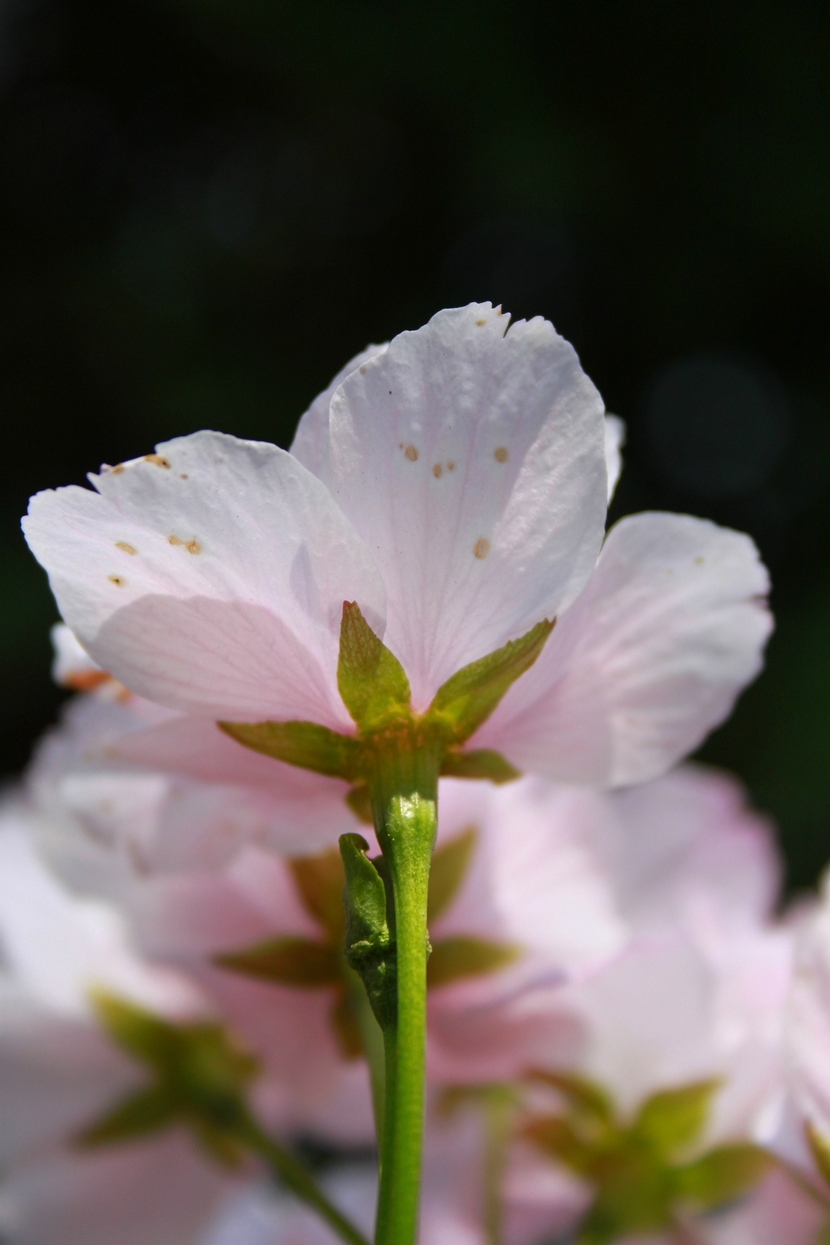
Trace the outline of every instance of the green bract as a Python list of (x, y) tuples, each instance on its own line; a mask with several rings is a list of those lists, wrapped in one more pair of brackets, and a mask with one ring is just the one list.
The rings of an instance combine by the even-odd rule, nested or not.
[[(334, 995), (329, 1017), (344, 1057), (353, 1059), (363, 1053), (347, 964), (362, 976), (367, 969), (377, 976), (378, 964), (383, 963), (384, 992), (395, 979), (392, 965), (394, 946), (393, 911), (383, 874), (383, 858), (367, 859), (368, 843), (358, 834), (342, 836), (341, 854), (332, 848), (314, 857), (295, 858), (287, 862), (302, 904), (320, 928), (320, 937), (281, 935), (214, 957), (215, 964), (249, 977), (299, 989), (330, 989)], [(495, 971), (514, 961), (521, 952), (520, 946), (474, 937), (457, 935), (433, 942), (427, 973), (428, 986), (435, 987)], [(471, 826), (435, 850), (430, 871), (427, 912), (430, 925), (449, 909), (464, 879), (476, 846), (477, 831)], [(344, 894), (348, 875), (348, 897)]]
[(662, 1232), (675, 1227), (684, 1213), (709, 1211), (742, 1195), (756, 1184), (774, 1161), (767, 1152), (750, 1143), (723, 1144), (693, 1156), (706, 1127), (718, 1081), (707, 1081), (658, 1092), (647, 1098), (631, 1121), (621, 1119), (611, 1098), (601, 1088), (581, 1078), (555, 1073), (534, 1073), (562, 1095), (565, 1106), (561, 1112), (537, 1118), (525, 1130), (527, 1137), (546, 1153), (594, 1186), (594, 1199), (575, 1239), (582, 1245), (604, 1245), (630, 1235)]
[(342, 699), (357, 727), (356, 736), (345, 736), (320, 725), (303, 721), (247, 723), (219, 722), (220, 728), (243, 745), (283, 762), (354, 783), (348, 803), (364, 820), (371, 821), (368, 787), (372, 786), (380, 758), (390, 752), (424, 750), (436, 755), (440, 774), (502, 782), (518, 777), (518, 771), (497, 752), (486, 750), (461, 751), (463, 745), (490, 716), (510, 686), (534, 664), (555, 624), (543, 619), (524, 636), (460, 670), (440, 687), (426, 713), (417, 714), (411, 709), (409, 681), (399, 661), (368, 626), (357, 603), (343, 603), (337, 682)]
[(152, 1072), (152, 1084), (128, 1098), (80, 1133), (76, 1140), (82, 1146), (95, 1146), (134, 1139), (181, 1122), (188, 1126), (208, 1153), (224, 1164), (236, 1165), (245, 1151), (238, 1141), (248, 1121), (243, 1091), (257, 1070), (257, 1061), (234, 1045), (220, 1026), (206, 1021), (174, 1025), (125, 1000), (99, 990), (91, 997), (100, 1022), (113, 1041)]

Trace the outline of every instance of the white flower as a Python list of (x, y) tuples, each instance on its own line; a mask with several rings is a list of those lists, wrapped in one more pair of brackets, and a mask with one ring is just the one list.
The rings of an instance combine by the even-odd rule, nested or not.
[(94, 1021), (87, 992), (100, 986), (171, 1019), (185, 1019), (204, 1011), (204, 1001), (192, 986), (167, 970), (148, 968), (130, 951), (122, 920), (101, 901), (72, 899), (40, 864), (28, 833), (28, 817), (22, 810), (7, 807), (0, 816), (0, 940), (4, 964), (0, 977), (0, 1110), (3, 1122), (0, 1144), (0, 1214), (3, 1236), (12, 1245), (98, 1245), (158, 1245), (159, 1241), (193, 1242), (230, 1185), (227, 1175), (199, 1154), (190, 1138), (177, 1131), (140, 1142), (94, 1151), (77, 1148), (71, 1138), (143, 1084), (140, 1070), (105, 1037)]
[[(63, 616), (93, 660), (132, 691), (180, 713), (125, 744), (122, 754), (132, 761), (211, 776), (218, 782), (244, 782), (257, 763), (220, 735), (213, 722), (304, 719), (348, 734), (354, 730), (335, 681), (343, 601), (357, 601), (367, 621), (404, 665), (418, 712), (456, 670), (521, 636), (544, 618), (559, 620), (540, 660), (513, 687), (470, 745), (498, 749), (516, 766), (567, 781), (616, 786), (653, 777), (694, 746), (728, 711), (739, 689), (757, 673), (770, 621), (762, 601), (767, 578), (749, 538), (688, 517), (651, 514), (621, 521), (609, 534), (600, 554), (609, 484), (602, 402), (569, 347), (543, 319), (515, 323), (487, 304), (438, 313), (428, 325), (352, 361), (302, 419), (291, 453), (205, 431), (161, 445), (156, 453), (91, 476), (95, 491), (72, 487), (34, 497), (25, 528), (30, 545), (49, 573)], [(308, 790), (344, 794), (340, 780), (317, 778)], [(270, 762), (272, 788), (291, 780)], [(616, 430), (607, 435), (613, 461)]]

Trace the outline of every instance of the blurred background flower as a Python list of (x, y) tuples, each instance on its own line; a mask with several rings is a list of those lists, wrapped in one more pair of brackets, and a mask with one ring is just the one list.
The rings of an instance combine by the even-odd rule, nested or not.
[(26, 551), (16, 524), (30, 493), (148, 451), (156, 441), (207, 426), (288, 446), (299, 414), (348, 356), (425, 321), (440, 306), (492, 298), (518, 317), (543, 313), (574, 343), (609, 406), (628, 421), (627, 465), (615, 502), (615, 514), (655, 507), (696, 513), (751, 532), (772, 570), (778, 630), (769, 650), (769, 671), (705, 748), (705, 759), (735, 768), (780, 825), (793, 886), (810, 882), (830, 851), (830, 226), (830, 11), (813, 0), (741, 0), (692, 6), (592, 4), (339, 0), (124, 0), (113, 7), (86, 0), (5, 0), (0, 11), (0, 394), (5, 430), (0, 509), (2, 764), (9, 774), (23, 766), (35, 737), (55, 715), (59, 693), (50, 684), (48, 627), (56, 616), (44, 576)]

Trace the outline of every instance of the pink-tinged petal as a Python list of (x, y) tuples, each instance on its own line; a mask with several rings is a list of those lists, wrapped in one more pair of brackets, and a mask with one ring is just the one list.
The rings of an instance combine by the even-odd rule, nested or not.
[(735, 940), (745, 929), (757, 930), (771, 915), (781, 884), (781, 866), (768, 820), (748, 807), (744, 789), (732, 776), (697, 765), (684, 765), (658, 780), (615, 793), (607, 802), (609, 816), (596, 823), (592, 839), (611, 880), (622, 914), (637, 932), (657, 932), (684, 926), (707, 933), (717, 928), (723, 938)]
[(580, 974), (617, 953), (625, 943), (627, 931), (619, 917), (607, 871), (591, 840), (589, 831), (607, 815), (603, 796), (591, 791), (555, 786), (542, 779), (527, 777), (501, 787), (449, 779), (441, 780), (439, 806), (439, 843), (473, 826), (478, 837), (468, 869), (452, 905), (437, 921), (433, 930), (437, 937), (465, 934), (519, 944), (532, 955), (537, 974), (544, 963), (564, 980)]
[(821, 904), (805, 923), (800, 933), (796, 956), (796, 967), (787, 1018), (787, 1040), (795, 1090), (802, 1111), (823, 1136), (830, 1137), (830, 882), (825, 875)]
[(606, 786), (629, 785), (657, 777), (693, 748), (728, 715), (740, 690), (758, 674), (772, 620), (764, 600), (769, 580), (752, 541), (746, 536), (688, 516), (648, 513), (621, 520), (609, 533), (594, 573), (581, 596), (559, 621), (537, 664), (510, 689), (494, 714), (472, 740), (470, 747), (491, 747), (503, 752), (514, 765), (563, 781)]
[(60, 1140), (69, 1137), (141, 1086), (145, 1079), (141, 1071), (98, 1030), (86, 1021), (61, 1017), (38, 1003), (21, 983), (8, 980), (0, 977), (0, 1117), (4, 1123), (0, 1132), (0, 1162), (5, 1170), (9, 1163), (27, 1153), (38, 1152)]
[(330, 447), (329, 422), (329, 412), (332, 397), (339, 386), (351, 373), (386, 350), (389, 343), (378, 345), (372, 344), (349, 361), (337, 374), (328, 387), (315, 398), (310, 407), (300, 419), (290, 452), (301, 461), (314, 475), (322, 478), (328, 464)]
[(827, 1217), (818, 1200), (801, 1187), (784, 1171), (774, 1170), (750, 1196), (714, 1215), (707, 1216), (705, 1223), (705, 1235), (699, 1236), (697, 1226), (695, 1240), (700, 1240), (701, 1245), (816, 1245), (820, 1240), (820, 1231)]
[(440, 312), (421, 330), (405, 333), (347, 377), (331, 398), (328, 453), (315, 450), (314, 465), (378, 563), (387, 592), (387, 642), (409, 675), (415, 708), (424, 709), (439, 685), (464, 665), (492, 651), (564, 608), (580, 591), (593, 566), (602, 536), (606, 505), (603, 404), (572, 349), (542, 318), (514, 323), (487, 304)]
[(16, 1245), (136, 1245), (195, 1245), (223, 1197), (233, 1188), (234, 1178), (224, 1169), (200, 1154), (189, 1136), (173, 1132), (158, 1139), (81, 1154), (65, 1150), (4, 1173), (4, 1192), (12, 1220), (10, 1240)]
[(190, 983), (170, 972), (143, 964), (131, 950), (123, 917), (115, 909), (98, 900), (82, 900), (66, 891), (37, 856), (26, 817), (13, 811), (5, 814), (0, 825), (0, 931), (5, 957), (16, 980), (34, 1000), (59, 1015), (81, 1019), (90, 1015), (88, 991), (99, 986), (165, 1015), (185, 1016), (204, 1011), (204, 1002)]
[(376, 630), (383, 632), (384, 593), (371, 556), (322, 484), (289, 454), (273, 446), (205, 431), (158, 446), (157, 453), (91, 477), (97, 493), (74, 486), (36, 495), (23, 526), (32, 550), (47, 570), (63, 616), (93, 660), (136, 693), (170, 707), (241, 720), (302, 717), (335, 727), (349, 726), (349, 719), (335, 688), (342, 601), (356, 599)]

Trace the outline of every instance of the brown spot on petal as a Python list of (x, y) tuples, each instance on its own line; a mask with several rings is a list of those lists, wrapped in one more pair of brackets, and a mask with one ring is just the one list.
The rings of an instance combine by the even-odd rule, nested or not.
[(366, 369), (365, 365), (361, 365), (359, 369), (359, 373), (364, 376), (366, 372)]
[(121, 463), (106, 469), (109, 474), (121, 474), (124, 470), (124, 465), (125, 464)]
[(125, 541), (115, 542), (115, 547), (132, 556), (136, 555), (137, 551), (135, 547)]
[(482, 560), (486, 557), (490, 549), (490, 541), (482, 537), (477, 540), (474, 546), (473, 551), (474, 555), (477, 559)]
[(144, 455), (143, 461), (153, 464), (166, 469), (170, 469), (170, 462), (163, 457), (157, 454)]
[(697, 555), (694, 560), (695, 565), (703, 565), (705, 560), (703, 556)]
[(171, 534), (168, 538), (168, 543), (172, 546), (181, 546), (185, 544), (183, 540), (174, 534)]
[(195, 555), (200, 554), (202, 550), (202, 546), (196, 539), (192, 539), (185, 544), (185, 547), (190, 554)]
[(479, 326), (483, 326), (487, 323), (485, 319), (481, 319), (476, 321), (476, 325)]
[(447, 461), (447, 470), (450, 472), (454, 471), (456, 465), (454, 461)]
[(187, 473), (181, 473), (180, 475), (180, 479), (185, 480), (189, 477), (188, 476)]
[(108, 578), (110, 582), (119, 587), (124, 586), (126, 582), (121, 576), (115, 575), (109, 575)]
[(418, 449), (413, 445), (408, 445), (404, 452), (408, 461), (415, 462), (418, 458)]
[(440, 478), (443, 472), (442, 464), (436, 463), (433, 467), (432, 471), (435, 478)]
[(502, 463), (506, 462), (508, 458), (508, 450), (504, 447), (498, 447), (494, 452), (494, 457), (498, 463)]

